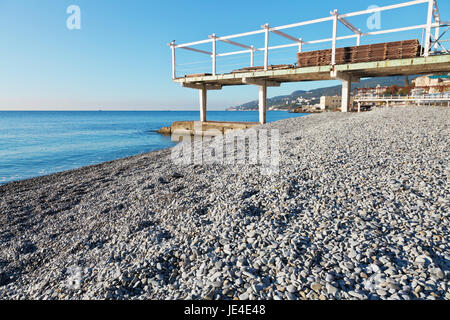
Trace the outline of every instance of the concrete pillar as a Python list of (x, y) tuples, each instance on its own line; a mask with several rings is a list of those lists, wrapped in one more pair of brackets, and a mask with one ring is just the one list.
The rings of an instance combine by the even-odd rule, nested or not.
[(358, 102), (358, 113), (362, 112), (361, 111), (361, 102)]
[(207, 103), (207, 93), (206, 84), (205, 86), (204, 84), (202, 89), (199, 89), (200, 111), (200, 121), (202, 122), (206, 122)]
[(345, 80), (341, 80), (342, 82), (342, 98), (341, 111), (344, 112), (349, 112), (350, 110), (350, 96), (351, 86), (352, 80), (350, 74)]
[(266, 119), (267, 99), (267, 85), (262, 85), (260, 86), (259, 87), (259, 121), (261, 124), (265, 124), (267, 119)]

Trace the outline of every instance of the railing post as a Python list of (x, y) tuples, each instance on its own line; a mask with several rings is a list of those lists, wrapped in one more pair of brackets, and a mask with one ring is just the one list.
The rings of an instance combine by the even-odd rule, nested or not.
[(212, 40), (212, 73), (214, 77), (216, 74), (216, 63), (217, 55), (216, 48), (217, 42), (216, 38), (217, 38), (216, 34), (214, 34), (211, 36)]
[(428, 0), (428, 9), (427, 22), (425, 40), (424, 56), (427, 57), (429, 56), (431, 47), (431, 32), (433, 16), (434, 4), (434, 0)]
[(357, 46), (360, 46), (361, 42), (361, 34), (357, 34)]
[(265, 30), (265, 40), (264, 59), (264, 70), (266, 71), (268, 70), (269, 56), (269, 34), (270, 28), (269, 24), (265, 24), (263, 27)]
[(253, 44), (251, 47), (250, 55), (251, 53), (250, 60), (250, 66), (253, 67), (254, 67), (254, 56), (255, 50)]
[(299, 38), (299, 42), (300, 40), (299, 45), (298, 51), (300, 54), (303, 50), (303, 39), (301, 38)]
[(176, 56), (175, 51), (176, 47), (175, 40), (169, 44), (171, 48), (172, 54), (172, 79), (176, 79)]
[(338, 16), (338, 10), (333, 10), (335, 11), (331, 13), (333, 16), (333, 24), (332, 43), (332, 63), (330, 63), (334, 66), (336, 63), (336, 53), (337, 35)]
[[(436, 0), (434, 0), (434, 4), (435, 8), (432, 10), (436, 10), (435, 21), (439, 26), (438, 25), (435, 29), (435, 40), (439, 39), (440, 33), (440, 26), (441, 22), (437, 6)], [(437, 50), (439, 46), (438, 42), (436, 40), (435, 47), (434, 45), (435, 50)]]

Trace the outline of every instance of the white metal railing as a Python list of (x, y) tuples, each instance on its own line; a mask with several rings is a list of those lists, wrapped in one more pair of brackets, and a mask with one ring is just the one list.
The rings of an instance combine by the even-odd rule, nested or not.
[(450, 101), (450, 91), (445, 93), (432, 94), (414, 95), (403, 96), (401, 95), (386, 95), (388, 96), (379, 95), (357, 96), (353, 97), (355, 102), (361, 102), (384, 101), (419, 101), (417, 100), (426, 101)]
[[(208, 39), (204, 40), (181, 44), (176, 44), (175, 40), (169, 44), (172, 51), (172, 78), (176, 79), (176, 49), (182, 49), (204, 54), (211, 56), (212, 64), (212, 74), (216, 76), (217, 70), (217, 57), (245, 54), (250, 54), (250, 66), (254, 67), (254, 56), (255, 52), (260, 51), (264, 53), (264, 70), (268, 70), (269, 62), (269, 52), (272, 50), (294, 47), (298, 47), (298, 51), (302, 52), (304, 46), (308, 45), (331, 42), (332, 44), (332, 65), (335, 65), (336, 59), (336, 47), (338, 41), (356, 38), (356, 45), (359, 46), (362, 37), (386, 34), (414, 30), (423, 29), (425, 33), (425, 42), (423, 56), (429, 56), (432, 48), (432, 36), (436, 39), (439, 38), (441, 26), (450, 23), (447, 21), (442, 23), (437, 3), (437, 0), (415, 0), (412, 1), (344, 14), (340, 14), (337, 10), (331, 11), (329, 17), (322, 18), (276, 27), (272, 27), (268, 24), (263, 25), (261, 30), (254, 31), (220, 37), (215, 34), (211, 35)], [(362, 31), (350, 23), (347, 18), (375, 13), (423, 4), (428, 3), (427, 18), (427, 23), (419, 25), (405, 27), (385, 30), (372, 31), (363, 33)], [(296, 37), (288, 34), (281, 30), (326, 22), (333, 21), (332, 34), (331, 38), (308, 41), (303, 41), (302, 37)], [(259, 48), (237, 42), (231, 39), (241, 38), (260, 34), (264, 34), (264, 48)], [(272, 33), (290, 40), (294, 42), (289, 44), (273, 46), (269, 46), (269, 34)], [(245, 50), (221, 53), (217, 53), (217, 43), (218, 41), (233, 45), (244, 49)], [(351, 30), (354, 34), (346, 36), (338, 36), (337, 31), (337, 27), (339, 22)], [(211, 51), (194, 48), (195, 46), (209, 43), (212, 45)], [(432, 29), (435, 29), (435, 34), (432, 35)], [(437, 49), (438, 43), (433, 46)], [(446, 40), (440, 40), (441, 44)]]

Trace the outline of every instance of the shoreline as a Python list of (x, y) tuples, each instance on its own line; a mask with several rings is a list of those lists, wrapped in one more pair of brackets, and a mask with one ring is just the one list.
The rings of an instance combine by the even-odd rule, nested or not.
[(381, 109), (359, 114), (324, 113), (282, 120), (264, 125), (259, 128), (280, 130), (280, 175), (261, 176), (259, 165), (226, 165), (212, 164), (177, 166), (171, 162), (170, 148), (35, 178), (0, 184), (0, 299), (264, 299), (450, 299), (449, 288), (444, 284), (449, 280), (448, 187), (445, 183), (449, 156), (448, 146), (449, 108), (399, 107)]
[[(8, 123), (1, 132), (18, 130), (18, 138), (21, 142), (15, 146), (6, 142), (0, 153), (4, 155), (0, 162), (0, 185), (20, 181), (63, 171), (75, 169), (108, 161), (112, 161), (156, 150), (173, 147), (175, 143), (168, 137), (158, 134), (158, 130), (174, 121), (199, 117), (191, 112), (164, 112), (155, 118), (149, 116), (140, 116), (134, 112), (117, 112), (122, 115), (113, 116), (109, 115), (95, 116), (93, 121), (87, 113), (83, 116), (72, 118), (69, 112), (51, 112), (58, 114), (54, 116), (38, 116), (39, 121), (54, 121), (60, 118), (56, 130), (61, 137), (48, 138), (45, 127), (33, 129), (36, 123), (31, 115), (19, 111), (17, 116), (6, 116), (3, 120)], [(224, 111), (212, 111), (211, 118), (226, 119), (227, 115)], [(292, 116), (284, 112), (271, 114), (272, 120)], [(86, 121), (94, 125), (86, 127), (81, 131), (75, 128), (81, 122)], [(251, 118), (255, 114), (248, 114), (241, 116), (229, 116), (231, 120)], [(64, 121), (69, 121), (72, 125), (65, 129), (60, 125)], [(23, 118), (15, 130), (14, 120)], [(118, 130), (112, 129), (116, 127), (115, 121), (123, 121), (123, 125), (117, 126)], [(84, 140), (83, 136), (87, 137), (87, 133), (92, 135), (88, 142)], [(42, 151), (34, 148), (36, 143), (42, 146)], [(31, 135), (34, 131), (33, 139), (27, 139), (27, 135)], [(28, 151), (28, 148), (39, 152)], [(24, 153), (19, 152), (27, 148)], [(216, 129), (215, 125), (210, 128)]]
[(10, 181), (0, 184), (0, 193), (2, 188), (12, 184), (19, 184), (31, 182), (40, 182), (34, 180), (49, 178), (47, 179), (51, 180), (57, 176), (61, 176), (61, 179), (65, 175), (85, 170), (99, 168), (107, 165), (112, 164), (118, 161), (123, 161), (130, 160), (136, 157), (141, 157), (147, 155), (151, 155), (155, 153), (166, 152), (170, 151), (174, 147), (166, 147), (161, 149), (134, 155), (128, 157), (115, 159), (110, 161), (107, 161), (95, 164), (88, 165), (67, 170), (59, 171), (54, 173), (33, 177), (20, 180)]

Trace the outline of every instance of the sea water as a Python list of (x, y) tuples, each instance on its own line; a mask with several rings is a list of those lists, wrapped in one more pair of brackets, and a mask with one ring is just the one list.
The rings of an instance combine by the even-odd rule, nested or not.
[[(199, 112), (191, 111), (97, 111), (88, 112), (80, 111), (0, 111), (0, 184), (49, 174), (136, 155), (170, 147), (176, 145), (169, 136), (160, 135), (156, 131), (177, 121), (199, 120)], [(258, 121), (258, 112), (253, 111), (245, 112), (212, 111), (207, 114), (209, 121)], [(269, 122), (292, 117), (300, 117), (306, 114), (296, 114), (280, 111), (273, 111), (266, 114)]]

